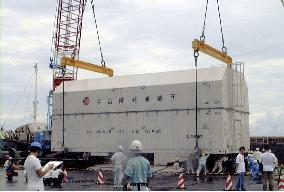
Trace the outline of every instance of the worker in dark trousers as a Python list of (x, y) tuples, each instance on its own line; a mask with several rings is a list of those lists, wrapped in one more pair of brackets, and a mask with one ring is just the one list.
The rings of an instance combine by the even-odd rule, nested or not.
[(265, 145), (264, 147), (265, 151), (260, 157), (260, 161), (263, 165), (263, 190), (266, 191), (267, 189), (267, 182), (268, 184), (269, 190), (271, 191), (275, 190), (273, 188), (273, 173), (276, 166), (277, 166), (278, 160), (275, 155), (271, 152), (269, 145)]
[(6, 175), (8, 179), (8, 181), (12, 181), (13, 179), (13, 177), (18, 176), (18, 172), (15, 172), (15, 167), (16, 169), (15, 163), (11, 158), (10, 162), (6, 168)]
[(142, 149), (142, 145), (140, 141), (136, 140), (134, 140), (130, 145), (129, 150), (130, 148), (131, 154), (129, 155), (133, 156), (127, 161), (125, 172), (126, 178), (128, 182), (127, 181), (126, 190), (129, 191), (147, 191), (151, 190), (148, 187), (150, 178), (152, 177), (151, 167), (149, 161), (141, 155)]
[(64, 173), (61, 168), (56, 168), (52, 173), (52, 179), (53, 187), (58, 187), (58, 188), (60, 187), (64, 177)]

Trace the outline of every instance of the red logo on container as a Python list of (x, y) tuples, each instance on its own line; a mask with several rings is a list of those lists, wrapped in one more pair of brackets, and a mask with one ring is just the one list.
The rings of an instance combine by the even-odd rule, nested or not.
[(83, 100), (83, 104), (86, 105), (88, 105), (90, 103), (90, 99), (87, 97), (86, 96)]

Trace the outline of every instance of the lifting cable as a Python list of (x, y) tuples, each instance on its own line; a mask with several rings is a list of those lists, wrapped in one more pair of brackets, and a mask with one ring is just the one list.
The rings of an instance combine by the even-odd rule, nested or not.
[[(196, 153), (196, 155), (199, 151), (198, 140), (200, 137), (200, 135), (198, 135), (198, 105), (197, 107), (198, 99), (198, 85), (197, 87), (198, 79), (198, 62), (199, 52), (198, 50), (194, 50), (195, 69), (195, 90), (196, 94), (195, 101), (195, 118), (196, 116), (195, 123), (195, 135), (194, 137), (196, 141), (195, 147)], [(216, 0), (217, 4), (217, 8), (218, 12), (220, 29), (222, 41), (222, 52), (226, 54), (227, 54), (227, 47), (225, 46), (225, 42), (223, 32), (222, 22), (221, 17), (220, 11), (219, 0)], [(200, 41), (204, 43), (205, 41), (205, 35), (206, 23), (207, 15), (209, 0), (206, 0), (206, 4), (204, 18), (201, 36), (200, 37)]]
[(91, 0), (91, 4), (94, 17), (95, 22), (96, 30), (98, 41), (99, 47), (101, 58), (101, 63), (104, 68), (105, 66), (105, 61), (103, 55), (101, 43), (98, 29), (97, 21), (96, 17), (94, 4), (93, 0)]
[[(63, 78), (62, 87), (62, 123), (63, 127), (62, 134), (62, 147), (64, 148), (65, 144), (65, 118), (64, 120), (65, 112), (65, 81)], [(104, 68), (105, 66), (105, 61), (103, 55), (101, 43), (98, 28), (97, 21), (95, 11), (94, 2), (95, 1), (91, 0), (91, 4), (94, 17), (96, 29), (97, 36), (99, 47), (100, 54), (101, 58), (101, 64)], [(62, 69), (62, 73), (63, 77), (65, 76), (66, 72), (66, 67), (65, 65)], [(73, 54), (72, 57), (74, 60), (74, 55), (76, 54)], [(62, 150), (66, 151), (65, 150), (65, 149)]]
[(226, 54), (227, 54), (227, 46), (226, 48), (224, 39), (223, 30), (221, 17), (219, 5), (219, 0), (215, 0), (217, 1), (218, 14), (219, 18), (220, 29), (222, 40), (222, 52)]

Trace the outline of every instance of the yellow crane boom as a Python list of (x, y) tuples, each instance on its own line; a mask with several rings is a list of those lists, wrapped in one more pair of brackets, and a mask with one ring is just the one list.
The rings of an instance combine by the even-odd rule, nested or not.
[(228, 55), (225, 53), (218, 50), (203, 42), (199, 40), (195, 39), (192, 42), (192, 47), (194, 50), (195, 51), (200, 51), (204, 53), (221, 61), (229, 65), (232, 64), (232, 58)]
[(112, 77), (113, 75), (113, 70), (110, 68), (104, 67), (106, 66), (101, 66), (94, 64), (82, 61), (71, 59), (73, 58), (67, 57), (63, 57), (62, 59), (61, 57), (61, 61), (60, 65), (63, 66), (72, 66), (87, 70), (104, 74), (109, 75), (107, 76)]

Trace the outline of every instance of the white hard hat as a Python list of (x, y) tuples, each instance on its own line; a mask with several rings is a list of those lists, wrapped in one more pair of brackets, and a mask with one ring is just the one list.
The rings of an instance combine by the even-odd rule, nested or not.
[(121, 146), (119, 146), (117, 147), (118, 151), (123, 151), (125, 149)]
[(256, 148), (256, 151), (259, 151), (259, 148)]
[(141, 151), (142, 149), (142, 145), (140, 141), (136, 140), (132, 141), (129, 147), (130, 150), (137, 151)]
[(7, 158), (10, 160), (12, 160), (12, 157)]

